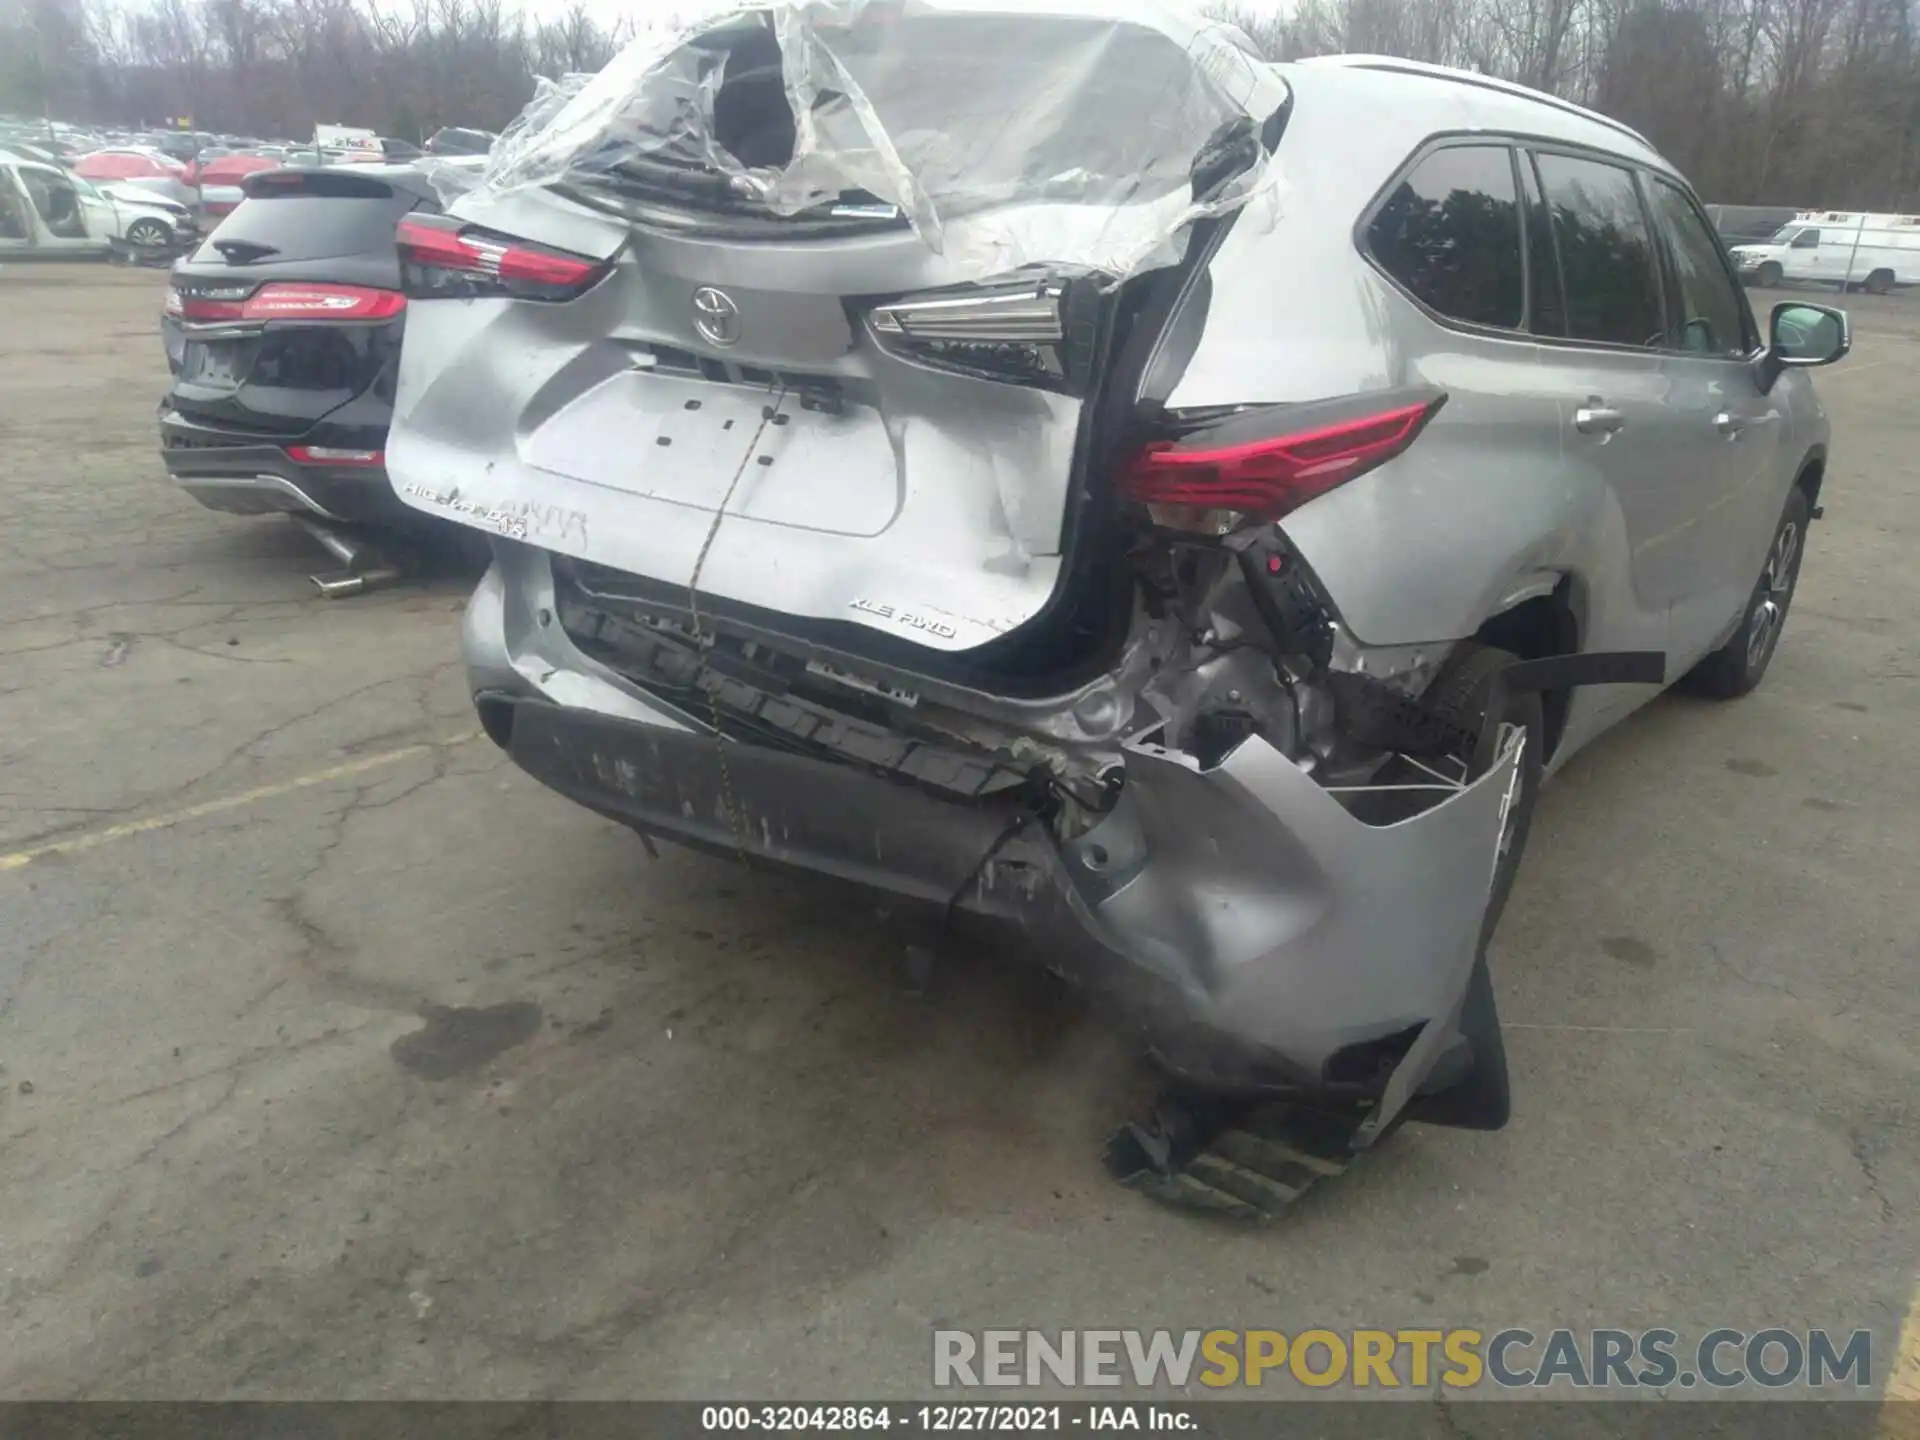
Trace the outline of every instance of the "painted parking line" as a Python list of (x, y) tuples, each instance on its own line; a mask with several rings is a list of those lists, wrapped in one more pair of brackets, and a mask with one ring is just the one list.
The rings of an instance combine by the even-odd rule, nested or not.
[(481, 738), (481, 731), (473, 730), (435, 740), (426, 741), (371, 755), (279, 782), (269, 784), (139, 820), (120, 823), (0, 855), (0, 872), (19, 869), (43, 858), (81, 854), (115, 842), (175, 827), (184, 823), (243, 808), (253, 804), (372, 772), (404, 761), (450, 749)]
[(1820, 378), (1817, 384), (1823, 387), (1836, 379), (1867, 370), (1894, 363), (1911, 364), (1904, 357), (1888, 357), (1857, 363), (1850, 360), (1842, 363)]
[(1881, 1416), (1880, 1440), (1920, 1440), (1920, 1284), (1917, 1284), (1901, 1328), (1892, 1365), (1888, 1373)]

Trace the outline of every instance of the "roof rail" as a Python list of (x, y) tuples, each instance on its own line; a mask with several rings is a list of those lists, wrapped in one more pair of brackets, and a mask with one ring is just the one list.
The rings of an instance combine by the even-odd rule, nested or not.
[(1644, 135), (1621, 122), (1598, 112), (1524, 85), (1475, 72), (1393, 56), (1364, 54), (1335, 54), (1304, 59), (1293, 63), (1304, 65), (1389, 71), (1463, 84), (1534, 101), (1609, 128), (1634, 140), (1657, 155), (1659, 150)]

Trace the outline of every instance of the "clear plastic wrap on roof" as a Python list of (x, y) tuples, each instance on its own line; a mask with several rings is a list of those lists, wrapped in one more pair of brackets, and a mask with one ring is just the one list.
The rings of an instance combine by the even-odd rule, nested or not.
[(598, 74), (542, 83), (534, 101), (498, 141), (478, 187), (447, 187), (482, 199), (529, 187), (561, 187), (587, 203), (646, 219), (666, 213), (723, 230), (788, 222), (905, 223), (958, 271), (976, 278), (1038, 264), (1083, 266), (1119, 277), (1179, 260), (1192, 221), (1236, 208), (1278, 183), (1260, 129), (1286, 101), (1287, 87), (1236, 29), (1166, 6), (1131, 0), (780, 0), (771, 4), (716, 0), (673, 24), (642, 31)]

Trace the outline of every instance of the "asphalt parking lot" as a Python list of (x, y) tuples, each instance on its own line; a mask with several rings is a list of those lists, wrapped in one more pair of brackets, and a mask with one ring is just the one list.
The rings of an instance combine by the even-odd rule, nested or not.
[(1485, 1135), (1413, 1127), (1274, 1226), (1246, 1231), (1165, 1212), (1108, 1182), (1097, 1153), (1141, 1077), (1105, 1029), (1004, 957), (957, 952), (920, 994), (884, 924), (845, 897), (638, 840), (522, 778), (476, 733), (457, 662), (458, 576), (329, 603), (304, 578), (319, 557), (288, 524), (213, 515), (167, 486), (154, 449), (161, 274), (51, 265), (0, 272), (0, 1296), (5, 1397), (910, 1396), (927, 1391), (933, 1326), (1185, 1326), (1874, 1327), (1881, 1383), (1915, 1290), (1920, 1240), (1920, 1006), (1914, 860), (1920, 845), (1920, 435), (1912, 416), (1920, 302), (1853, 297), (1855, 355), (1817, 380), (1836, 426), (1835, 462), (1784, 642), (1763, 690), (1731, 707), (1667, 696), (1585, 754), (1548, 790), (1493, 957), (1517, 1088), (1514, 1123)]

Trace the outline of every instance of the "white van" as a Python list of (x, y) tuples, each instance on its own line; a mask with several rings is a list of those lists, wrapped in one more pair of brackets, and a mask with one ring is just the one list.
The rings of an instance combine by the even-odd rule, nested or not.
[(1742, 279), (1767, 287), (1786, 281), (1812, 281), (1859, 286), (1870, 293), (1883, 294), (1900, 285), (1920, 284), (1920, 215), (1837, 211), (1809, 211), (1799, 214), (1766, 241), (1735, 245), (1729, 250)]

